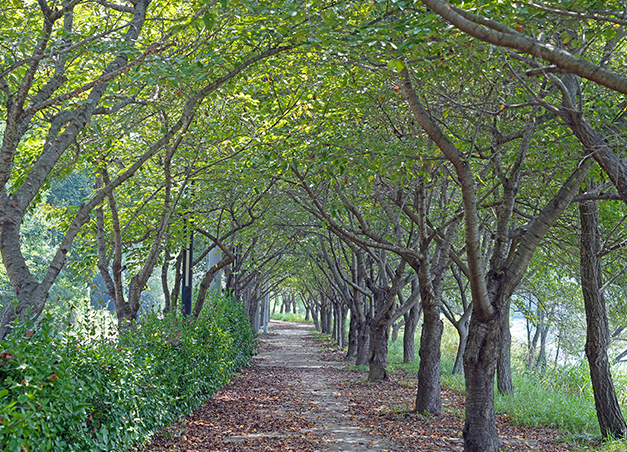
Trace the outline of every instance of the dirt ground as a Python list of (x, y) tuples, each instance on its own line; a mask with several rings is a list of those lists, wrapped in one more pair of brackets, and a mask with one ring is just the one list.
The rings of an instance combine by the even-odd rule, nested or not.
[[(259, 353), (253, 360), (253, 366), (245, 369), (205, 404), (189, 416), (178, 421), (160, 433), (145, 450), (151, 451), (186, 452), (206, 451), (225, 452), (254, 451), (297, 451), (301, 452), (346, 451), (398, 452), (413, 451), (460, 451), (464, 448), (461, 433), (463, 423), (463, 397), (452, 391), (443, 391), (444, 413), (440, 416), (417, 415), (411, 411), (415, 395), (416, 376), (396, 374), (388, 381), (376, 384), (368, 384), (365, 373), (347, 370), (340, 353), (322, 349), (320, 340), (311, 334), (311, 325), (272, 320), (268, 334), (259, 336)], [(572, 449), (568, 444), (560, 443), (558, 433), (549, 429), (526, 429), (510, 425), (505, 417), (499, 417), (497, 422), (503, 451), (562, 451)]]

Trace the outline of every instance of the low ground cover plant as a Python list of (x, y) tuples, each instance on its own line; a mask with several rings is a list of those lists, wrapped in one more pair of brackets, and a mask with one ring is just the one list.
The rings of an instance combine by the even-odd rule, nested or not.
[(242, 305), (227, 297), (213, 295), (197, 320), (181, 318), (178, 314), (160, 315), (153, 313), (142, 318), (134, 328), (114, 336), (102, 334), (96, 325), (82, 322), (60, 332), (49, 317), (35, 324), (15, 326), (10, 336), (0, 343), (0, 441), (4, 451), (79, 451), (126, 450), (147, 440), (155, 431), (197, 407), (229, 380), (236, 370), (247, 364), (254, 351), (254, 335)]

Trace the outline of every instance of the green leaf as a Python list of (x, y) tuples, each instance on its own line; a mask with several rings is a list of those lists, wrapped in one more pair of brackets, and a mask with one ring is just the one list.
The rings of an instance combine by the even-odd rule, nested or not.
[(186, 28), (186, 25), (184, 24), (176, 24), (178, 25), (173, 25), (168, 31), (168, 33), (173, 34), (177, 34), (179, 33)]
[(210, 31), (213, 27), (215, 23), (215, 17), (209, 12), (208, 12), (204, 14), (203, 19), (207, 31)]
[(227, 6), (227, 0), (221, 0), (221, 4), (222, 8), (226, 8)]
[(392, 70), (396, 70), (397, 72), (401, 72), (404, 68), (405, 67), (403, 62), (399, 59), (396, 59), (388, 61), (387, 65), (388, 69)]

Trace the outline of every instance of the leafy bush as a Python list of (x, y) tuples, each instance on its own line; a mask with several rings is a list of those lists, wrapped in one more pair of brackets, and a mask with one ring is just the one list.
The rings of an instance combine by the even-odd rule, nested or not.
[(134, 330), (125, 332), (117, 338), (106, 337), (93, 325), (85, 325), (60, 333), (53, 330), (50, 317), (36, 325), (16, 327), (8, 339), (0, 343), (0, 443), (5, 451), (37, 450), (72, 451), (128, 450), (134, 445), (146, 441), (154, 431), (197, 407), (229, 380), (234, 371), (246, 364), (254, 352), (253, 342), (254, 336), (243, 307), (227, 297), (211, 296), (197, 321), (188, 321), (175, 314), (161, 318), (156, 313), (144, 317)]

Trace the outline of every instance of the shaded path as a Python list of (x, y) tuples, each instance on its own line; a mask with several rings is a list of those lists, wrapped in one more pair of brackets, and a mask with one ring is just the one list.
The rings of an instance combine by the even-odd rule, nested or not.
[[(311, 325), (274, 321), (270, 322), (270, 334), (259, 336), (259, 353), (253, 360), (254, 367), (245, 369), (204, 405), (186, 418), (180, 419), (162, 432), (143, 450), (167, 452), (237, 452), (244, 451), (267, 452), (282, 451), (307, 452), (344, 451), (400, 452), (419, 451), (462, 451), (464, 446), (461, 437), (463, 405), (463, 397), (452, 391), (443, 391), (444, 414), (436, 417), (417, 415), (411, 412), (415, 395), (416, 377), (397, 373), (389, 381), (368, 385), (363, 372), (345, 370), (343, 362), (322, 360), (320, 341), (310, 334)], [(531, 450), (552, 451), (571, 450), (567, 445), (556, 443), (557, 433), (548, 429), (525, 429), (509, 425), (505, 418), (500, 417), (498, 424), (503, 450), (527, 451)]]
[(322, 361), (319, 357), (320, 347), (310, 340), (311, 325), (288, 322), (272, 321), (271, 330), (274, 334), (259, 338), (263, 345), (262, 351), (253, 361), (260, 367), (296, 368), (300, 371), (297, 375), (303, 391), (307, 394), (310, 402), (310, 411), (306, 417), (314, 422), (314, 427), (307, 430), (321, 436), (327, 451), (362, 451), (366, 450), (375, 452), (390, 451), (391, 446), (388, 440), (371, 437), (360, 428), (348, 425), (349, 420), (348, 407), (338, 390), (333, 388), (329, 373), (322, 371), (326, 368), (342, 366), (339, 362)]

